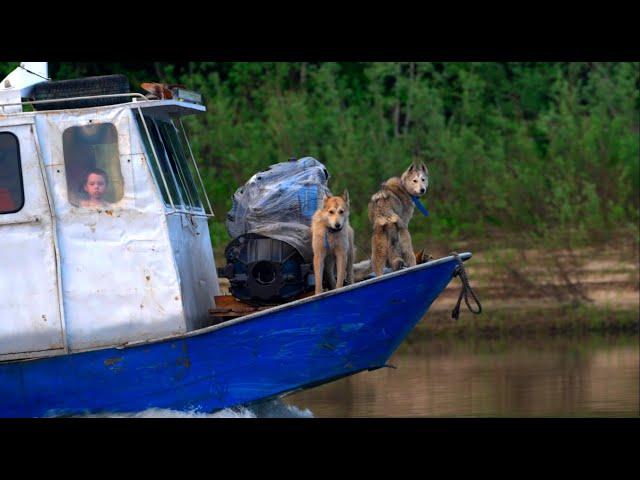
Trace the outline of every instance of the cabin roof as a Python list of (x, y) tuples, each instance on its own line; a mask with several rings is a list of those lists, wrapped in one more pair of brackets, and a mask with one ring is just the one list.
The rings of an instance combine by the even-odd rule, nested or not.
[(150, 100), (146, 101), (136, 101), (126, 104), (132, 108), (142, 107), (147, 112), (153, 113), (155, 111), (160, 111), (168, 113), (171, 115), (177, 115), (182, 116), (194, 114), (206, 111), (206, 106), (177, 100)]
[[(40, 110), (28, 112), (22, 111), (6, 111), (0, 110), (0, 118), (14, 116), (29, 116), (67, 111), (88, 111), (92, 110), (99, 111), (122, 108), (140, 108), (145, 109), (145, 113), (156, 114), (154, 113), (166, 114), (173, 116), (183, 116), (206, 112), (206, 105), (197, 104), (178, 100), (144, 100), (134, 97), (131, 102), (94, 107), (74, 108), (53, 110)], [(35, 102), (22, 102), (23, 106)], [(69, 99), (61, 99), (57, 101), (64, 101)]]

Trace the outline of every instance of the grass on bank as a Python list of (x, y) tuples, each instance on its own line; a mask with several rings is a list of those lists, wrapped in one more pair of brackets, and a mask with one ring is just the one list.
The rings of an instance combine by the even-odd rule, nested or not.
[(479, 315), (472, 315), (464, 307), (458, 320), (450, 319), (450, 312), (427, 313), (408, 338), (408, 342), (426, 338), (508, 338), (532, 336), (542, 336), (600, 334), (638, 334), (640, 330), (639, 308), (624, 310), (583, 305), (564, 305), (559, 307), (545, 308), (509, 309), (486, 311)]

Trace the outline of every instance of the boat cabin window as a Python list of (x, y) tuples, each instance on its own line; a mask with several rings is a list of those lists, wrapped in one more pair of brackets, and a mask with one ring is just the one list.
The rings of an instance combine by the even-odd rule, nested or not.
[(0, 214), (5, 214), (14, 213), (22, 209), (24, 202), (24, 193), (18, 140), (16, 136), (11, 133), (5, 132), (0, 132)]
[(182, 138), (178, 133), (177, 129), (172, 122), (159, 121), (158, 124), (170, 161), (170, 163), (177, 177), (182, 188), (183, 196), (189, 207), (202, 208), (202, 205), (199, 200), (195, 183), (188, 166), (188, 162)]
[[(156, 119), (144, 114), (144, 119), (156, 153), (158, 157), (159, 166), (155, 159), (140, 116), (135, 115), (154, 175), (162, 193), (165, 204), (170, 205), (172, 199), (174, 206), (183, 206), (189, 209), (202, 209), (202, 204), (200, 200), (187, 158), (185, 145), (182, 138), (172, 121)], [(162, 180), (163, 176), (169, 190), (169, 196)]]
[(92, 124), (70, 127), (63, 132), (63, 146), (69, 203), (77, 207), (85, 207), (89, 208), (103, 206), (120, 201), (124, 193), (124, 182), (121, 170), (116, 127), (111, 123)]

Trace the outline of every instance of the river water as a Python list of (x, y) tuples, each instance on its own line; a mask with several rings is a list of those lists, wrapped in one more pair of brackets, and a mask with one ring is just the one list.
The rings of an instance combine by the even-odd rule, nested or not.
[(578, 338), (545, 337), (538, 339), (451, 341), (424, 340), (405, 343), (388, 362), (398, 367), (365, 372), (307, 391), (299, 392), (286, 398), (286, 403), (300, 409), (308, 409), (316, 417), (620, 417), (640, 416), (639, 394), (640, 358), (638, 336), (589, 336)]
[(461, 341), (408, 338), (388, 362), (396, 367), (361, 373), (331, 383), (259, 405), (229, 409), (209, 414), (156, 409), (128, 414), (99, 416), (252, 418), (277, 417), (327, 418), (374, 417), (631, 417), (640, 415), (640, 356), (638, 336), (595, 336), (581, 337), (550, 337), (496, 340), (480, 339)]

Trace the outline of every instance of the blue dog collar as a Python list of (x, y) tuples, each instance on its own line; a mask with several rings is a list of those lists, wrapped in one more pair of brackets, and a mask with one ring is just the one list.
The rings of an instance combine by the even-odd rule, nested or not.
[(413, 202), (416, 207), (425, 217), (430, 215), (428, 211), (420, 201), (419, 197), (415, 196), (410, 197), (412, 198)]

